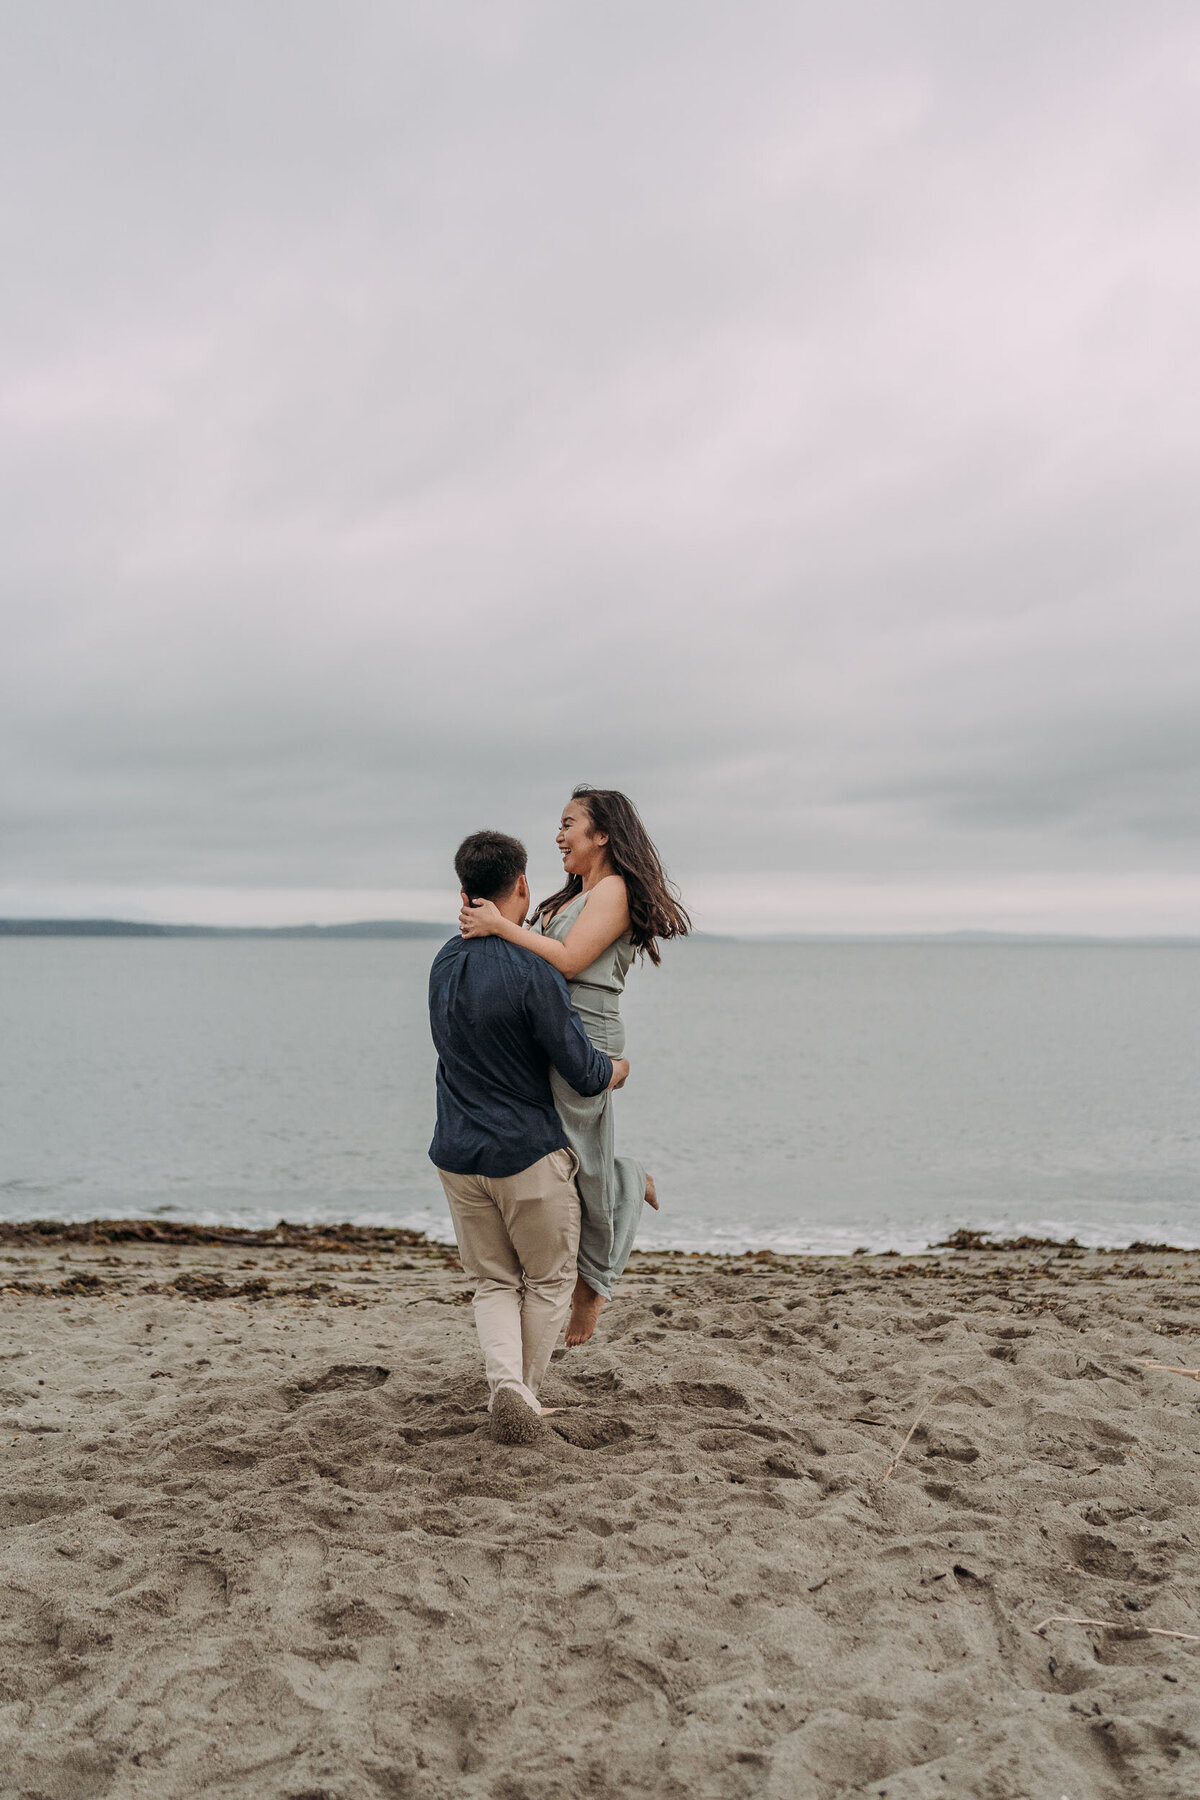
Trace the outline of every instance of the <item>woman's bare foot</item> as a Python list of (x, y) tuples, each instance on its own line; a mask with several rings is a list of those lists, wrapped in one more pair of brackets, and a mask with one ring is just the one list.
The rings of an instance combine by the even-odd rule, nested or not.
[(651, 1175), (647, 1175), (644, 1199), (646, 1203), (654, 1210), (659, 1210), (659, 1204), (654, 1180)]
[(605, 1298), (594, 1291), (580, 1276), (573, 1292), (571, 1312), (564, 1341), (568, 1347), (576, 1347), (587, 1342), (593, 1335), (600, 1312), (607, 1302)]

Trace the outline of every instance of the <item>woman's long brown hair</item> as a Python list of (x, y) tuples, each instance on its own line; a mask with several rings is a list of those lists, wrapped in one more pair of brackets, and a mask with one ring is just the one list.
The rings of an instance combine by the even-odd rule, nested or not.
[[(573, 789), (572, 799), (579, 801), (588, 813), (594, 831), (607, 834), (607, 853), (615, 871), (624, 879), (631, 922), (630, 933), (635, 950), (647, 954), (656, 966), (661, 962), (657, 940), (686, 936), (691, 928), (690, 920), (633, 803), (622, 793), (581, 784)], [(582, 877), (572, 874), (559, 891), (539, 903), (532, 918), (549, 920), (582, 890)]]

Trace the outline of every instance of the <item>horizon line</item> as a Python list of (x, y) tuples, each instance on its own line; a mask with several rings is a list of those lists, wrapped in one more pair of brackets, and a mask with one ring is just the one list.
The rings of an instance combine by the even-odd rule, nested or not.
[[(452, 923), (409, 919), (372, 919), (325, 924), (309, 923), (271, 925), (175, 923), (91, 916), (87, 917), (0, 917), (0, 936), (167, 937), (427, 938), (453, 932)], [(1012, 943), (1187, 946), (1200, 945), (1200, 934), (1163, 932), (1093, 933), (1064, 931), (973, 928), (925, 929), (921, 930), (723, 931), (698, 930), (689, 935), (700, 940), (758, 943)]]

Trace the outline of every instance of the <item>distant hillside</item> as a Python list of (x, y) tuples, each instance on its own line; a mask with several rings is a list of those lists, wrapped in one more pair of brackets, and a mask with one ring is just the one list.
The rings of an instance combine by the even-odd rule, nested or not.
[(739, 934), (739, 942), (761, 944), (872, 945), (1055, 946), (1194, 947), (1200, 944), (1200, 938), (1190, 935), (1114, 935), (976, 930), (958, 930), (941, 932), (879, 933), (813, 933), (791, 932)]
[(426, 921), (383, 920), (321, 926), (313, 925), (274, 927), (222, 927), (184, 924), (172, 925), (105, 919), (0, 919), (0, 936), (166, 938), (379, 939), (445, 939), (455, 927)]
[[(271, 927), (223, 927), (187, 924), (173, 925), (109, 919), (0, 919), (0, 937), (213, 938), (371, 940), (421, 939), (445, 941), (456, 930), (452, 923), (400, 920), (361, 921), (342, 924)], [(1090, 945), (1101, 946), (1200, 947), (1200, 938), (1192, 936), (1101, 937), (1083, 935), (965, 931), (939, 933), (756, 933), (724, 934), (695, 931), (683, 943), (807, 944), (812, 945)]]

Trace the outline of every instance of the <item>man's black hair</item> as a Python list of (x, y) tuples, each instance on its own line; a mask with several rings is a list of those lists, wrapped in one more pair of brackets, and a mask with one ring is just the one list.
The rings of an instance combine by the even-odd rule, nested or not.
[(462, 888), (470, 899), (494, 900), (507, 896), (526, 869), (527, 853), (524, 845), (513, 837), (494, 831), (481, 831), (464, 838), (455, 855), (454, 866)]

